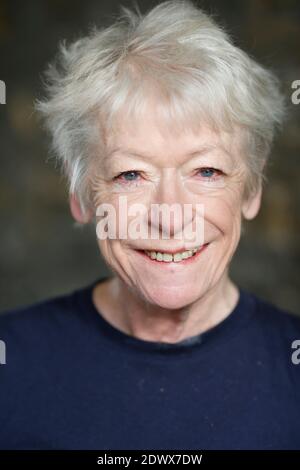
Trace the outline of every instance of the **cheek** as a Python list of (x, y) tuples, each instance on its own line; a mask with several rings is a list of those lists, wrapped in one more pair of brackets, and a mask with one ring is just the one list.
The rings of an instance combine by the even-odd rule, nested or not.
[(107, 240), (98, 240), (98, 245), (102, 256), (109, 267), (115, 270), (119, 271), (120, 267), (126, 265), (127, 258), (125, 255), (124, 250), (119, 240), (105, 239)]
[(98, 206), (105, 203), (111, 204), (114, 208), (117, 213), (121, 210), (123, 216), (124, 210), (124, 203), (122, 206), (121, 201), (126, 203), (126, 207), (130, 208), (130, 205), (138, 203), (143, 204), (147, 206), (150, 202), (154, 192), (153, 186), (148, 185), (147, 187), (139, 188), (130, 191), (122, 190), (116, 190), (111, 186), (107, 184), (103, 184), (98, 186), (96, 191), (94, 191), (93, 201), (95, 206)]
[[(143, 190), (127, 193), (119, 193), (109, 189), (95, 194), (94, 201), (95, 209), (98, 214), (103, 214), (102, 216), (97, 218), (97, 225), (100, 221), (103, 228), (107, 222), (114, 229), (112, 229), (115, 234), (115, 238), (122, 238), (121, 242), (126, 244), (126, 239), (123, 237), (130, 238), (129, 229), (134, 223), (139, 224), (140, 220), (146, 225), (147, 214), (153, 197), (153, 191), (149, 190)], [(108, 205), (110, 208), (109, 213), (104, 210)], [(111, 240), (107, 240), (108, 243)]]
[(235, 195), (226, 193), (215, 197), (206, 198), (204, 202), (204, 214), (206, 229), (208, 234), (238, 238), (240, 233), (241, 219), (241, 198), (236, 193)]

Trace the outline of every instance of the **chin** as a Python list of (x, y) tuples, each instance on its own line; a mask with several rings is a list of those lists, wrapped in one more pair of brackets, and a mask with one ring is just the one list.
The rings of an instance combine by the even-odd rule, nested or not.
[(153, 287), (148, 289), (146, 297), (149, 302), (154, 305), (158, 307), (167, 309), (172, 310), (180, 309), (192, 304), (198, 300), (201, 296), (200, 292), (196, 293), (191, 292), (190, 286), (179, 288), (174, 289), (161, 286), (160, 288), (153, 290)]

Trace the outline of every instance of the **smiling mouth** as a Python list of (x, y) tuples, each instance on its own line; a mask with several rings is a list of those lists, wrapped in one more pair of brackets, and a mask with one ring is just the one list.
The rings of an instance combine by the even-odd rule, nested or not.
[(157, 264), (157, 263), (161, 264), (178, 263), (182, 264), (193, 260), (198, 257), (198, 255), (209, 245), (207, 243), (194, 249), (175, 253), (166, 252), (162, 252), (142, 250), (135, 250), (142, 255), (147, 258), (151, 261)]

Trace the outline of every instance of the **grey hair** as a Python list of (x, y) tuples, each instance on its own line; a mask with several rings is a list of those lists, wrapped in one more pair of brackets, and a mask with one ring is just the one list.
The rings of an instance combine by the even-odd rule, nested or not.
[(46, 97), (36, 103), (36, 107), (45, 119), (45, 123), (52, 136), (52, 147), (69, 181), (70, 192), (76, 194), (84, 211), (91, 202), (88, 174), (92, 158), (96, 155), (95, 148), (105, 148), (105, 137), (99, 131), (101, 121), (108, 133), (112, 128), (114, 120), (121, 110), (130, 119), (137, 117), (146, 104), (149, 91), (155, 91), (171, 126), (191, 126), (206, 121), (218, 129), (229, 130), (238, 125), (245, 135), (247, 164), (249, 170), (248, 193), (256, 189), (263, 179), (263, 168), (269, 154), (275, 131), (282, 121), (284, 114), (284, 102), (277, 79), (272, 72), (260, 65), (232, 43), (227, 33), (208, 15), (188, 1), (167, 1), (158, 5), (143, 16), (137, 8), (133, 11), (123, 7), (120, 15), (110, 27), (100, 29), (95, 27), (87, 36), (79, 39), (67, 46), (65, 42), (61, 42), (57, 59), (46, 71)]

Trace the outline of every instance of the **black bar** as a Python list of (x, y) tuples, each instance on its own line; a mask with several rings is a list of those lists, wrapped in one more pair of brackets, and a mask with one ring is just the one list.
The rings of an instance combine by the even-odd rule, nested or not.
[(161, 466), (180, 465), (205, 468), (209, 468), (217, 465), (221, 466), (228, 465), (232, 468), (243, 468), (248, 465), (271, 464), (284, 466), (287, 470), (289, 465), (300, 465), (300, 451), (202, 451), (200, 448), (199, 451), (154, 450), (140, 451), (119, 451), (115, 450), (111, 451), (87, 451), (83, 450), (75, 451), (51, 451), (33, 450), (0, 451), (0, 467), (4, 469), (3, 464), (18, 465), (34, 464), (50, 466), (57, 464), (80, 465), (89, 466), (88, 468), (94, 466), (98, 468), (117, 465), (120, 468), (133, 468), (141, 465), (146, 466), (160, 465)]

